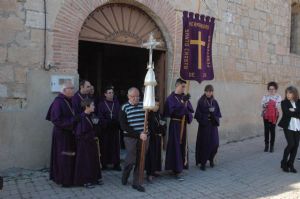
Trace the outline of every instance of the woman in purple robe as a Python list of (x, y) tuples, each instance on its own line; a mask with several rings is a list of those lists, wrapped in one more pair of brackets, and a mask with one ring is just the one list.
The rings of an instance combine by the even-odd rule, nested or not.
[(158, 176), (157, 172), (162, 170), (162, 165), (161, 155), (162, 147), (162, 138), (165, 136), (166, 132), (166, 126), (162, 120), (159, 111), (159, 102), (156, 102), (156, 106), (153, 110), (149, 112), (148, 119), (148, 128), (150, 135), (149, 143), (145, 162), (145, 167), (147, 175), (147, 180), (151, 183), (153, 179), (153, 177), (157, 177)]
[(74, 184), (78, 186), (84, 186), (87, 188), (93, 188), (95, 184), (103, 185), (101, 171), (100, 152), (100, 148), (98, 140), (94, 127), (98, 122), (91, 118), (91, 114), (95, 108), (94, 103), (91, 99), (87, 98), (82, 100), (81, 104), (84, 110), (84, 111), (81, 115), (80, 121), (76, 127), (75, 135), (76, 137), (76, 160), (75, 167)]
[(105, 89), (104, 95), (104, 99), (99, 102), (98, 107), (98, 116), (100, 120), (101, 128), (100, 138), (101, 144), (101, 150), (102, 154), (101, 158), (102, 164), (102, 169), (106, 169), (109, 164), (113, 164), (113, 169), (117, 171), (121, 171), (120, 160), (120, 127), (118, 117), (120, 111), (120, 107), (119, 103), (117, 99), (114, 95), (114, 91), (112, 86), (110, 86)]
[(220, 109), (218, 103), (213, 96), (213, 92), (214, 90), (212, 85), (207, 85), (204, 90), (205, 92), (203, 96), (199, 99), (198, 104), (196, 109), (195, 118), (199, 124), (197, 137), (196, 148), (196, 165), (201, 165), (200, 169), (205, 171), (208, 159), (211, 167), (214, 167), (214, 158), (217, 152), (219, 145), (219, 141), (218, 130), (219, 122), (221, 115)]
[(75, 138), (73, 133), (73, 129), (76, 123), (79, 119), (79, 117), (76, 117), (72, 108), (71, 99), (73, 95), (74, 91), (74, 87), (69, 81), (63, 85), (61, 93), (55, 98), (48, 111), (46, 118), (46, 120), (50, 121), (54, 124), (52, 138), (51, 156), (50, 165), (50, 180), (53, 180), (55, 183), (60, 184), (64, 187), (68, 187), (73, 185), (74, 170), (75, 158)]

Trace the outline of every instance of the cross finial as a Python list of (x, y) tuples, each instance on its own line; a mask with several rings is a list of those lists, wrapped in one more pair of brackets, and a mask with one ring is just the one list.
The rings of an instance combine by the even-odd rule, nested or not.
[(153, 49), (157, 46), (161, 44), (161, 42), (156, 41), (153, 35), (153, 33), (150, 33), (150, 34), (149, 38), (147, 42), (142, 44), (142, 47), (144, 47), (148, 49), (149, 49), (149, 65), (152, 66), (152, 57)]

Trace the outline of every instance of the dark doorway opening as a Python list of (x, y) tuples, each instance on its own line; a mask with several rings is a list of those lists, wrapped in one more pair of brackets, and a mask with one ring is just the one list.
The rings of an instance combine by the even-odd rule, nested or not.
[[(105, 86), (112, 84), (115, 88), (115, 92), (121, 104), (127, 101), (127, 91), (130, 87), (134, 86), (141, 90), (143, 87), (146, 71), (146, 67), (149, 57), (149, 53), (147, 49), (125, 46), (85, 41), (79, 41), (79, 52), (78, 71), (80, 79), (88, 79), (94, 87), (98, 96), (102, 94)], [(153, 58), (155, 65), (156, 80), (157, 78), (158, 84), (155, 94), (164, 100), (165, 87), (165, 52), (163, 51), (154, 50)]]

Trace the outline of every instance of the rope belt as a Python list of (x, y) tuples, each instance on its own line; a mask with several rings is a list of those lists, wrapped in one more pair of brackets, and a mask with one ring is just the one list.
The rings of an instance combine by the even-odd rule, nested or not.
[(182, 119), (175, 118), (171, 118), (171, 120), (176, 121), (180, 121), (181, 123)]

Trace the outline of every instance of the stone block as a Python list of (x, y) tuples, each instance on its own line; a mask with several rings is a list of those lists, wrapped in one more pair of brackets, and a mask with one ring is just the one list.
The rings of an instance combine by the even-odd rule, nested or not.
[(252, 40), (248, 40), (248, 48), (252, 50), (260, 49), (259, 48), (259, 42)]
[(290, 65), (291, 61), (290, 63), (290, 56), (283, 56), (283, 65)]
[(243, 39), (239, 39), (239, 48), (246, 49), (247, 47), (247, 40)]
[(244, 82), (253, 83), (263, 83), (262, 78), (262, 74), (253, 73), (251, 72), (246, 72), (248, 73), (243, 73), (243, 78)]
[(14, 16), (11, 16), (7, 18), (0, 18), (0, 27), (4, 27), (6, 28), (1, 28), (0, 40), (0, 44), (2, 44), (4, 45), (13, 41), (14, 41), (16, 34), (22, 30), (23, 30), (24, 26), (24, 25), (23, 21), (19, 18)]
[(5, 47), (0, 47), (0, 63), (4, 63), (6, 61), (7, 53), (7, 48)]
[(8, 95), (13, 98), (26, 98), (26, 84), (15, 83), (9, 86)]
[(249, 17), (242, 17), (241, 20), (240, 25), (244, 26), (245, 27), (249, 27), (250, 21)]
[(26, 14), (26, 27), (42, 29), (44, 29), (44, 14), (43, 12), (31, 11), (27, 11)]
[(15, 81), (18, 83), (26, 83), (28, 69), (24, 67), (15, 67), (14, 70), (15, 77)]
[(42, 52), (41, 47), (31, 43), (32, 44), (25, 46), (27, 47), (19, 47), (14, 45), (8, 48), (8, 61), (12, 63), (17, 63), (23, 66), (30, 66), (38, 64), (42, 61)]
[(4, 98), (8, 96), (7, 93), (7, 87), (5, 85), (1, 84), (0, 85), (0, 98)]
[(14, 11), (16, 8), (17, 4), (16, 0), (1, 0), (0, 3), (0, 11)]
[(242, 72), (246, 71), (246, 61), (241, 59), (242, 60), (238, 60), (236, 63), (236, 70)]
[(23, 31), (16, 34), (16, 40), (15, 38), (16, 42), (20, 45), (18, 46), (25, 46), (29, 45), (30, 39), (29, 41), (30, 37), (30, 31), (28, 30), (24, 31)]
[(247, 72), (251, 72), (255, 73), (257, 70), (257, 63), (252, 61), (249, 61), (248, 59), (247, 64), (247, 69), (246, 67), (247, 71)]
[(13, 66), (11, 65), (3, 65), (5, 66), (0, 66), (0, 83), (12, 82), (14, 81), (14, 77)]
[(38, 11), (43, 12), (44, 10), (44, 5), (43, 0), (28, 0), (30, 1), (26, 1), (25, 6), (26, 9), (29, 10)]
[(42, 44), (44, 41), (44, 30), (36, 29), (32, 29), (31, 32), (30, 39), (33, 43), (34, 42)]

